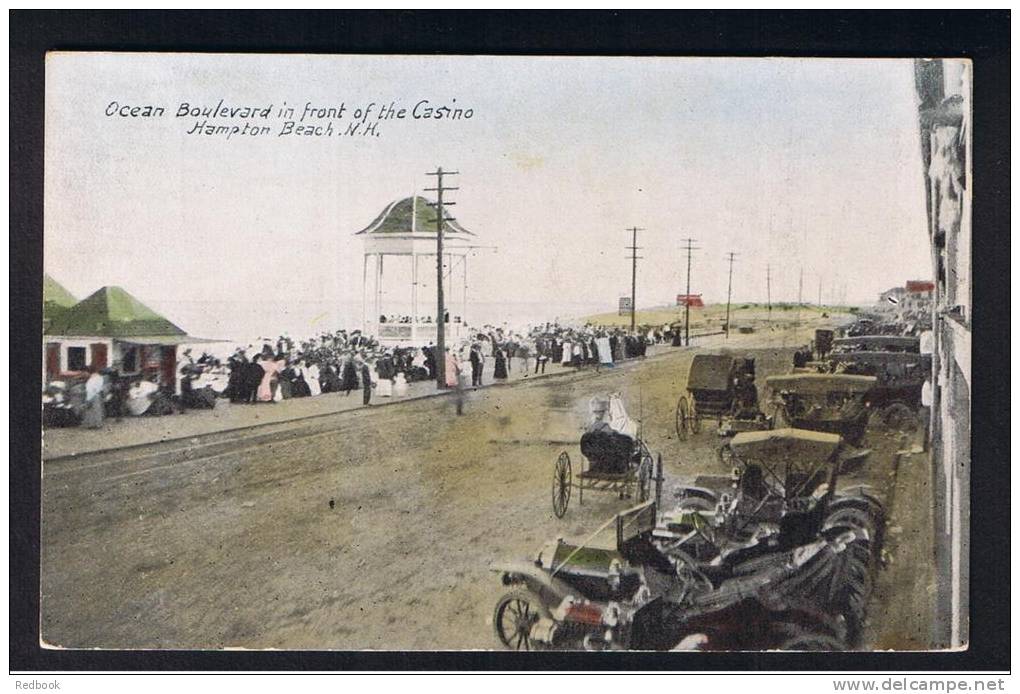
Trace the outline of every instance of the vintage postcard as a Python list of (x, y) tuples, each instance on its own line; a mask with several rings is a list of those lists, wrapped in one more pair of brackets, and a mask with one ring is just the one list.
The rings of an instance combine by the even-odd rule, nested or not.
[(971, 303), (971, 64), (966, 60), (241, 54), (52, 52), (46, 58), (41, 583), (41, 638), (48, 648), (123, 649), (873, 651), (959, 649), (969, 644), (968, 578)]

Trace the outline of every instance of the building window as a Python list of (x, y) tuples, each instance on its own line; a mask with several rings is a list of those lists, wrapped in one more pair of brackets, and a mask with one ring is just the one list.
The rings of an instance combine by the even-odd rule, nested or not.
[(123, 373), (131, 374), (138, 372), (138, 351), (137, 347), (130, 347), (132, 348), (127, 348), (123, 351), (121, 364)]
[(86, 370), (87, 360), (87, 351), (85, 347), (69, 347), (67, 351), (67, 367), (68, 371), (82, 371)]

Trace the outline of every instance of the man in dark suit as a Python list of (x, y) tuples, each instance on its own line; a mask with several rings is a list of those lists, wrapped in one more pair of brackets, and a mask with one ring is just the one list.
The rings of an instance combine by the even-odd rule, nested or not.
[(478, 343), (474, 343), (471, 348), (470, 355), (472, 382), (472, 387), (478, 387), (482, 385), (482, 375), (484, 360), (482, 354), (481, 347)]
[(435, 353), (435, 348), (431, 345), (422, 348), (425, 358), (425, 366), (428, 372), (428, 376), (430, 380), (434, 380), (436, 377), (436, 366), (437, 368)]
[(359, 370), (359, 376), (362, 384), (363, 394), (363, 405), (366, 406), (370, 405), (372, 384), (370, 367), (367, 362), (363, 360), (359, 357), (356, 363)]

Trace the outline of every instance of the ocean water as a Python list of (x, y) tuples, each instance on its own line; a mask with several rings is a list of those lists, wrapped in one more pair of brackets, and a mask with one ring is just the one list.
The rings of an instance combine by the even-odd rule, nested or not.
[[(264, 301), (210, 300), (190, 302), (153, 302), (151, 306), (193, 336), (227, 341), (237, 344), (253, 344), (260, 338), (274, 338), (282, 334), (298, 339), (340, 329), (354, 330), (362, 327), (362, 302), (337, 303), (320, 301)], [(517, 330), (547, 322), (571, 323), (584, 316), (614, 310), (598, 302), (510, 302), (481, 302), (469, 305), (467, 320), (471, 326), (493, 325)], [(451, 308), (451, 315), (457, 315), (458, 305)], [(399, 306), (387, 311), (383, 312), (398, 313)]]

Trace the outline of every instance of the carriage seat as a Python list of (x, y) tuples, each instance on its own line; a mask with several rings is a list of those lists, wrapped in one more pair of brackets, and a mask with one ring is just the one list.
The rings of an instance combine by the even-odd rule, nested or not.
[(622, 474), (627, 471), (629, 462), (634, 454), (633, 438), (610, 430), (586, 431), (581, 437), (580, 446), (582, 455), (589, 460), (589, 472), (600, 474)]

